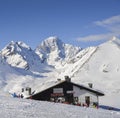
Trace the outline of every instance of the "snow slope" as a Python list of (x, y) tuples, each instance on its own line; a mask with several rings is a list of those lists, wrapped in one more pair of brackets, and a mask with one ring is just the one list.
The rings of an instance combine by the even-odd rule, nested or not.
[[(77, 82), (81, 81), (83, 83), (88, 84), (88, 82), (92, 82), (94, 85), (94, 87), (97, 87), (101, 89), (105, 89), (103, 90), (108, 93), (114, 92), (115, 93), (120, 93), (120, 89), (119, 85), (120, 79), (119, 80), (120, 72), (120, 41), (118, 39), (112, 40), (111, 40), (97, 47), (94, 47), (88, 48), (80, 52), (74, 59), (73, 63), (71, 64), (67, 63), (63, 68), (64, 69), (65, 67), (65, 73), (70, 75), (71, 78), (72, 76), (72, 80)], [(70, 69), (66, 69), (69, 66)], [(104, 88), (103, 87), (104, 85)]]
[[(0, 55), (0, 90), (1, 94), (3, 92), (7, 92), (7, 93), (11, 91), (12, 92), (16, 91), (20, 91), (22, 89), (20, 88), (30, 84), (32, 84), (32, 85), (36, 83), (34, 81), (36, 77), (36, 81), (40, 80), (40, 76), (36, 76), (38, 75), (32, 73), (29, 71), (24, 71), (24, 69), (20, 69), (12, 67), (5, 62), (4, 57), (3, 59)], [(26, 82), (26, 85), (25, 84)]]
[(0, 96), (0, 116), (3, 118), (120, 118), (120, 112), (111, 111), (99, 109), (87, 108), (80, 107), (78, 106), (68, 105), (56, 103), (45, 102), (39, 101), (29, 100), (25, 100), (16, 98), (12, 98)]
[[(0, 90), (1, 94), (3, 92), (11, 93), (16, 92), (18, 93), (21, 92), (21, 88), (23, 87), (34, 86), (38, 84), (42, 83), (46, 80), (43, 78), (46, 78), (42, 75), (43, 71), (44, 73), (48, 73), (51, 69), (48, 65), (44, 65), (40, 63), (37, 63), (38, 62), (40, 62), (39, 59), (40, 58), (33, 53), (38, 59), (34, 60), (36, 61), (36, 63), (31, 63), (31, 62), (34, 57), (33, 57), (30, 55), (28, 55), (34, 51), (32, 51), (28, 52), (24, 50), (21, 48), (15, 46), (14, 48), (13, 44), (17, 45), (13, 41), (12, 44), (9, 45), (2, 50), (0, 54)], [(27, 66), (26, 66), (23, 64), (24, 62), (28, 64), (30, 68), (26, 69)], [(28, 54), (27, 59), (25, 59), (21, 56), (25, 56), (25, 54)], [(19, 63), (17, 65), (17, 62), (21, 62)], [(15, 47), (17, 48), (19, 49), (15, 49)], [(29, 49), (31, 50), (32, 49), (28, 48)], [(27, 60), (28, 58), (29, 60), (29, 61)], [(20, 56), (15, 56), (18, 55)], [(35, 65), (36, 64), (38, 65)]]

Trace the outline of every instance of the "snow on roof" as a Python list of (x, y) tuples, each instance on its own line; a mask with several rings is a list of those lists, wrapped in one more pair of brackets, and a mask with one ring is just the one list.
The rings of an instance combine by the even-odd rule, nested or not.
[[(48, 81), (43, 83), (38, 87), (37, 85), (37, 90), (35, 90), (34, 94), (37, 94), (50, 88), (64, 82), (66, 80), (63, 80), (59, 81)], [(28, 95), (24, 94), (24, 98), (27, 98), (31, 96), (32, 95)]]
[(105, 93), (100, 90), (93, 88), (88, 87), (81, 84), (72, 83), (75, 85), (83, 88), (90, 91), (98, 94), (99, 95), (103, 96), (104, 94)]
[(60, 80), (62, 81), (50, 81), (43, 83), (41, 87), (40, 88), (39, 92), (40, 92), (44, 91), (48, 89), (61, 83), (65, 82), (65, 80)]
[[(66, 82), (66, 80), (61, 80), (59, 81), (50, 81), (43, 83), (40, 87), (35, 93), (35, 94), (33, 95), (38, 94), (48, 89), (50, 89), (50, 88), (60, 84), (64, 82)], [(102, 91), (88, 87), (87, 87), (83, 85), (78, 84), (71, 82), (70, 83), (81, 88), (85, 89), (89, 91), (97, 94), (101, 96), (105, 95), (104, 94)], [(27, 97), (29, 97), (28, 95)]]

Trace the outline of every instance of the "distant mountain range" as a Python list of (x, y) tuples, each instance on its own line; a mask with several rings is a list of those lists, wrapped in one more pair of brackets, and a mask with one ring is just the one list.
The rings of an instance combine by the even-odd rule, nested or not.
[(55, 37), (50, 37), (46, 39), (40, 44), (39, 44), (35, 50), (33, 50), (27, 45), (23, 42), (10, 42), (5, 48), (0, 51), (0, 84), (1, 92), (7, 92), (20, 91), (22, 87), (30, 86), (31, 87), (35, 90), (37, 90), (43, 83), (55, 80), (58, 78), (64, 79), (64, 76), (67, 75), (71, 77), (72, 81), (82, 84), (86, 85), (89, 83), (93, 83), (93, 87), (94, 87), (103, 91), (107, 94), (109, 95), (116, 94), (120, 94), (120, 85), (119, 87), (120, 79), (120, 40), (115, 37), (114, 37), (110, 40), (98, 46), (94, 47), (89, 47), (85, 49), (81, 49), (80, 47), (76, 47), (68, 44), (63, 43), (59, 38)]

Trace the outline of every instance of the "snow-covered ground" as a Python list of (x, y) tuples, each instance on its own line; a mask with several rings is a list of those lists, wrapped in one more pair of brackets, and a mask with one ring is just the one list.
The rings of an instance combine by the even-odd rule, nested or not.
[(38, 101), (24, 99), (14, 98), (0, 96), (0, 117), (3, 118), (120, 118), (120, 112), (113, 111), (109, 110), (98, 109), (92, 108), (85, 108), (78, 106), (68, 105), (64, 104), (54, 103)]

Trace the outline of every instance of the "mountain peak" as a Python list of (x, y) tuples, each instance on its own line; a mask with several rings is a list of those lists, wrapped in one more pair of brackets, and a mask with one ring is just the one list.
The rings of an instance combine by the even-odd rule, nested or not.
[(114, 36), (110, 39), (113, 41), (117, 39), (118, 38)]
[(53, 42), (58, 40), (60, 39), (56, 36), (51, 36), (46, 39), (44, 40), (46, 41)]
[(109, 42), (113, 43), (120, 46), (120, 39), (116, 38), (118, 37), (113, 36)]
[(55, 51), (56, 49), (60, 49), (63, 44), (61, 40), (57, 37), (56, 36), (52, 36), (50, 37), (49, 37), (42, 42), (42, 43), (37, 47), (43, 51), (47, 52), (48, 53), (52, 52), (50, 51)]
[[(9, 53), (13, 53), (13, 52), (21, 52), (22, 49), (24, 48), (24, 49), (31, 50), (31, 48), (23, 42), (21, 41), (16, 42), (12, 41), (6, 46), (2, 50), (3, 53), (5, 51), (5, 52), (7, 51), (7, 52), (9, 52)], [(6, 51), (5, 50), (6, 50)]]
[(51, 65), (55, 65), (55, 63), (60, 63), (68, 61), (78, 53), (80, 53), (78, 52), (82, 49), (80, 47), (76, 47), (72, 45), (68, 44), (66, 44), (59, 39), (59, 38), (55, 36), (53, 37), (49, 37), (42, 42), (36, 49), (36, 53), (40, 56), (41, 59), (46, 60), (47, 63)]
[(15, 43), (20, 46), (25, 48), (30, 49), (30, 47), (28, 45), (21, 41), (19, 41)]
[(46, 38), (42, 43), (42, 45), (46, 44), (48, 46), (52, 46), (50, 45), (54, 46), (52, 45), (57, 45), (58, 42), (62, 42), (61, 41), (57, 36), (53, 36)]
[(8, 43), (8, 46), (12, 46), (25, 48), (30, 49), (30, 47), (28, 45), (21, 41), (16, 41), (18, 42), (11, 41), (9, 45)]

